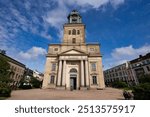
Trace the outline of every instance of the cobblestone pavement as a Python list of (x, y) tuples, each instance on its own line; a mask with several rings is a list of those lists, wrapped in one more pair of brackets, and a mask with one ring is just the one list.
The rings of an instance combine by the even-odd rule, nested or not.
[(123, 95), (122, 94), (122, 90), (113, 88), (106, 88), (103, 90), (76, 90), (72, 91), (64, 90), (45, 89), (38, 89), (22, 90), (18, 90), (12, 91), (12, 94), (10, 98), (7, 99), (10, 100), (120, 100), (124, 99)]

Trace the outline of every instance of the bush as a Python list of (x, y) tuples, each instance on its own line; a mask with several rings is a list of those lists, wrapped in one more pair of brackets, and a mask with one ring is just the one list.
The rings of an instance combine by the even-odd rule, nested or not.
[(32, 77), (31, 79), (31, 83), (34, 88), (40, 88), (41, 86), (41, 81), (37, 80), (36, 78)]
[(150, 100), (150, 83), (143, 83), (145, 84), (141, 84), (139, 85), (134, 87), (133, 89), (134, 99), (137, 100)]
[(129, 86), (124, 82), (118, 81), (117, 81), (113, 83), (112, 82), (112, 87), (119, 88), (125, 88)]
[(9, 88), (0, 88), (0, 97), (10, 97), (11, 95), (11, 89)]
[(142, 76), (139, 78), (139, 83), (150, 83), (150, 74), (146, 74)]

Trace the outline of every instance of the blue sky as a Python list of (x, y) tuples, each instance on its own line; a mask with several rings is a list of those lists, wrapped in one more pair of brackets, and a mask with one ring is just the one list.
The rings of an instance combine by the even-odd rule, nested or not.
[(86, 23), (86, 42), (99, 42), (101, 45), (101, 52), (103, 56), (103, 63), (104, 69), (106, 69), (129, 60), (136, 58), (140, 54), (145, 54), (150, 51), (150, 0), (0, 0), (0, 49), (5, 49), (8, 55), (18, 60), (23, 63), (28, 67), (32, 69), (36, 69), (42, 72), (44, 71), (45, 59), (45, 55), (47, 52), (48, 44), (53, 43), (60, 43), (63, 36), (63, 24), (67, 22), (67, 15), (74, 9), (78, 10), (82, 16), (82, 20), (85, 25)]

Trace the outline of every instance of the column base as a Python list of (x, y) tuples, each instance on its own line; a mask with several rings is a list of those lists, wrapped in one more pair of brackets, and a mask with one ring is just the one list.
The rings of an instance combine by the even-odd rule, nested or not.
[(101, 87), (97, 88), (97, 90), (104, 90), (106, 88), (99, 88)]
[(86, 87), (80, 87), (80, 90), (88, 90), (90, 88)]
[(57, 90), (63, 90), (67, 89), (63, 86), (59, 86), (61, 87), (56, 87)]

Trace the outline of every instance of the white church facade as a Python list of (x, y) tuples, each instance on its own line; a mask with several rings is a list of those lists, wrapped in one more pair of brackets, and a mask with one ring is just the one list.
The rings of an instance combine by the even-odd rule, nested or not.
[(64, 34), (62, 43), (58, 44), (50, 44), (48, 50), (48, 52), (46, 56), (46, 60), (44, 76), (43, 84), (42, 88), (67, 89), (77, 90), (88, 89), (101, 89), (105, 88), (103, 73), (102, 66), (102, 57), (100, 51), (100, 45), (97, 43), (86, 43), (85, 40), (85, 26), (82, 22), (82, 19), (79, 13), (75, 10), (73, 10), (68, 16), (68, 23), (64, 24)]

